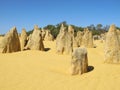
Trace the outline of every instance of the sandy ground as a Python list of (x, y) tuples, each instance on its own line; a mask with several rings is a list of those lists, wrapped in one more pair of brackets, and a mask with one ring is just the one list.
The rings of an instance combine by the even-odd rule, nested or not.
[(91, 68), (91, 70), (89, 72), (82, 75), (79, 75), (71, 76), (69, 72), (71, 58), (70, 55), (57, 55), (55, 52), (55, 42), (49, 42), (51, 41), (47, 42), (44, 42), (46, 50), (46, 52), (38, 51), (25, 51), (14, 53), (8, 54), (4, 54), (0, 53), (0, 90), (120, 90), (120, 65), (112, 64), (104, 64), (104, 62), (103, 43), (101, 43), (98, 41), (94, 42), (97, 46), (97, 48), (89, 48), (88, 51), (89, 68)]

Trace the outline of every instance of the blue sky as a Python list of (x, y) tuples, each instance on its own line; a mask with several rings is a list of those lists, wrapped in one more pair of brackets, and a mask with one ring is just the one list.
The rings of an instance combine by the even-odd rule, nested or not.
[(26, 28), (27, 31), (31, 30), (36, 24), (40, 27), (43, 27), (49, 24), (51, 24), (55, 25), (63, 21), (67, 21), (68, 24), (73, 24), (79, 26), (83, 26), (83, 27), (93, 24), (95, 25), (100, 23), (104, 25), (115, 24), (120, 27), (120, 0), (0, 0), (0, 34), (6, 33), (7, 32), (14, 26), (16, 26), (19, 33), (20, 31), (21, 33), (22, 28)]

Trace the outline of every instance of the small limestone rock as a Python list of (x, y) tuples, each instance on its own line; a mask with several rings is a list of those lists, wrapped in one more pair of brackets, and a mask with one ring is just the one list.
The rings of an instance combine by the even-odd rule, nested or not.
[(82, 74), (87, 72), (88, 64), (87, 52), (86, 48), (82, 48), (80, 47), (76, 49), (75, 49), (72, 54), (71, 67), (71, 74), (73, 75), (78, 74)]

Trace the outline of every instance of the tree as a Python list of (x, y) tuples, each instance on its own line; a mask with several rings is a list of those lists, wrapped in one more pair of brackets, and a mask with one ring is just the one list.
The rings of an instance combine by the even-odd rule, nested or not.
[(103, 27), (103, 30), (108, 31), (110, 27), (110, 25), (107, 25)]
[(101, 34), (100, 30), (91, 30), (93, 35), (100, 35)]
[[(95, 34), (100, 35), (101, 33), (105, 33), (107, 30), (108, 32), (108, 30), (110, 26), (109, 25), (103, 26), (102, 24), (98, 24), (95, 26), (94, 24), (90, 24), (90, 25), (86, 27), (93, 32), (93, 35), (97, 35)], [(47, 29), (51, 31), (51, 33), (54, 37), (55, 38), (56, 38), (59, 32), (61, 25), (62, 24), (66, 27), (66, 31), (68, 29), (68, 25), (66, 21), (62, 21), (64, 22), (61, 22), (55, 25), (48, 25), (43, 28), (46, 29)], [(79, 31), (83, 31), (84, 29), (84, 27), (79, 26), (71, 25), (74, 29), (74, 33), (76, 37), (76, 33)], [(28, 35), (32, 33), (33, 31), (33, 29), (27, 32)], [(120, 30), (120, 27), (116, 27), (116, 28)], [(40, 27), (40, 29), (41, 29), (41, 28)]]
[(28, 36), (33, 33), (33, 30), (31, 30), (27, 32), (27, 36)]
[(97, 30), (101, 30), (103, 25), (101, 24), (97, 24), (96, 28)]
[(95, 28), (94, 24), (91, 24), (90, 27), (91, 30), (95, 30)]
[(59, 28), (58, 30), (55, 25), (48, 25), (43, 28), (46, 29), (50, 30), (51, 34), (55, 37), (53, 38), (56, 38), (59, 32)]
[(116, 27), (116, 29), (120, 30), (120, 27)]
[(78, 31), (83, 31), (84, 29), (84, 28), (73, 25), (70, 25), (73, 27), (74, 31), (74, 36), (76, 36)]

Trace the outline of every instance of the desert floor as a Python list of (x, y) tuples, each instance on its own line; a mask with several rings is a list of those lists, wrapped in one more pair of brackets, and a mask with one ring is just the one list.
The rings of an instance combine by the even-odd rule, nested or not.
[(104, 61), (104, 43), (100, 43), (100, 41), (95, 41), (94, 43), (98, 46), (95, 48), (88, 48), (88, 53), (89, 67), (90, 71), (89, 72), (82, 75), (79, 75), (71, 76), (69, 72), (70, 67), (71, 57), (70, 55), (59, 55), (55, 53), (55, 41), (53, 42), (49, 41), (45, 41), (44, 43), (45, 45), (46, 51), (33, 51), (31, 50), (7, 54), (4, 54), (0, 53), (0, 90), (120, 90), (120, 65), (112, 64), (105, 64)]

